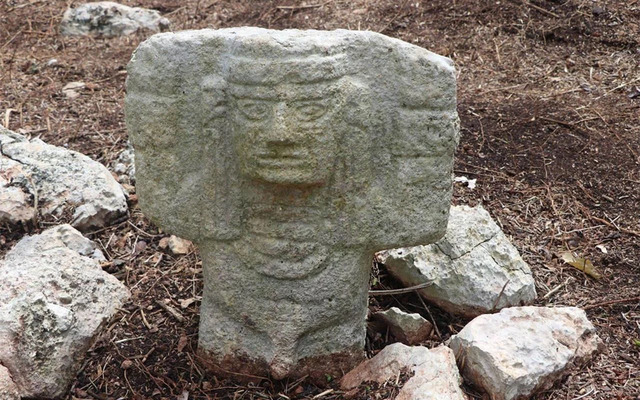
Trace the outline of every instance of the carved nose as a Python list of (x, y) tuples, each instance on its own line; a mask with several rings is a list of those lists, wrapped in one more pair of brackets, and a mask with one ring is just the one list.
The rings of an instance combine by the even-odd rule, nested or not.
[(277, 106), (272, 132), (271, 131), (267, 140), (268, 145), (273, 146), (289, 146), (296, 143), (295, 127), (290, 125), (290, 123), (286, 117), (286, 105), (282, 103)]

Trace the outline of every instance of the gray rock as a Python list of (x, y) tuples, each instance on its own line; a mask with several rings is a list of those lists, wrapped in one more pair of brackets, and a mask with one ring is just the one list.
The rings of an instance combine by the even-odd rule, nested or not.
[(43, 249), (47, 250), (50, 248), (61, 247), (63, 246), (70, 250), (75, 252), (82, 256), (92, 258), (98, 261), (104, 261), (105, 257), (94, 242), (85, 237), (79, 232), (71, 226), (67, 224), (63, 224), (49, 229), (38, 235), (32, 236), (26, 236), (15, 245), (11, 252), (6, 255), (5, 262), (16, 254), (20, 257), (39, 257), (39, 252)]
[(4, 366), (0, 365), (0, 400), (20, 400), (20, 396), (17, 387), (13, 381), (9, 372)]
[(548, 308), (537, 307), (516, 307), (504, 309), (498, 314), (480, 316), (471, 321), (461, 332), (451, 338), (449, 345), (455, 354), (459, 364), (463, 366), (462, 373), (468, 381), (485, 390), (493, 400), (519, 400), (528, 399), (534, 393), (548, 389), (567, 372), (570, 367), (583, 364), (590, 360), (602, 344), (595, 332), (595, 327), (588, 321), (584, 311), (574, 307)]
[(343, 377), (340, 383), (342, 390), (349, 390), (357, 387), (365, 382), (376, 382), (380, 384), (397, 378), (404, 368), (413, 374), (398, 393), (396, 400), (418, 400), (422, 399), (453, 400), (467, 400), (460, 387), (462, 380), (458, 370), (453, 352), (449, 348), (442, 346), (430, 350), (425, 347), (410, 347), (400, 343), (396, 343), (386, 347), (373, 358), (362, 363)]
[(170, 23), (168, 19), (162, 17), (158, 11), (141, 8), (133, 8), (113, 2), (105, 2), (84, 3), (77, 7), (67, 9), (63, 16), (60, 27), (60, 32), (64, 35), (87, 35), (91, 34), (109, 37), (126, 35), (134, 33), (141, 29), (147, 29), (153, 31), (165, 31), (169, 29)]
[(194, 242), (202, 253), (205, 278), (198, 349), (213, 369), (279, 378), (307, 375), (326, 381), (325, 374), (338, 375), (359, 362), (363, 356), (369, 271), (374, 251), (390, 247), (434, 242), (444, 234), (450, 204), (453, 154), (459, 136), (454, 69), (450, 60), (407, 43), (372, 32), (273, 30), (251, 28), (158, 33), (137, 48), (127, 70), (126, 121), (135, 150), (137, 192), (142, 209), (161, 229)]
[(408, 286), (431, 282), (431, 285), (418, 291), (423, 297), (452, 313), (472, 317), (506, 307), (530, 304), (536, 297), (535, 282), (528, 266), (486, 210), (481, 207), (452, 206), (446, 236), (436, 243), (429, 245), (383, 251), (377, 254), (377, 260), (387, 266), (389, 273)]
[(71, 384), (81, 365), (86, 352), (102, 329), (129, 296), (128, 291), (122, 283), (101, 269), (99, 261), (81, 254), (93, 255), (95, 248), (76, 230), (68, 225), (61, 225), (34, 236), (24, 238), (8, 253), (0, 266), (0, 363), (9, 370), (22, 397), (55, 398), (62, 396)]
[(375, 313), (374, 318), (382, 321), (389, 326), (391, 332), (400, 342), (410, 345), (415, 345), (428, 339), (433, 329), (433, 325), (419, 314), (413, 313), (407, 313), (402, 311), (396, 307), (392, 307), (388, 310)]
[[(86, 230), (102, 227), (127, 213), (127, 205), (125, 195), (121, 187), (106, 168), (99, 163), (82, 154), (59, 147), (49, 145), (38, 139), (30, 139), (0, 127), (0, 176), (10, 174), (10, 179), (5, 178), (5, 183), (0, 182), (0, 198), (14, 195), (17, 188), (30, 194), (29, 201), (33, 202), (37, 197), (37, 207), (40, 215), (60, 215), (67, 205), (75, 207), (72, 223), (77, 229)], [(17, 202), (14, 209), (23, 211), (13, 213), (6, 219), (2, 211), (6, 205), (0, 206), (0, 223), (10, 223), (14, 220), (22, 220), (32, 215), (33, 203), (27, 204)]]

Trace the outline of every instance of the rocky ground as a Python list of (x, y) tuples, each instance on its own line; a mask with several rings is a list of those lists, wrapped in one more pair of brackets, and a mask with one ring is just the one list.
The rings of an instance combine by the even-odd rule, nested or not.
[[(462, 136), (454, 173), (477, 181), (475, 188), (462, 182), (456, 184), (454, 204), (483, 204), (511, 239), (533, 271), (538, 293), (537, 305), (568, 305), (584, 307), (607, 348), (591, 362), (534, 399), (636, 399), (640, 394), (640, 266), (640, 124), (640, 1), (504, 1), (494, 2), (452, 1), (333, 0), (316, 2), (228, 0), (141, 0), (124, 4), (156, 9), (172, 22), (171, 30), (254, 25), (272, 28), (368, 29), (406, 40), (452, 58), (459, 71), (459, 111), (462, 122)], [(338, 389), (328, 393), (304, 381), (263, 384), (253, 387), (219, 379), (203, 370), (193, 356), (196, 347), (201, 264), (195, 248), (182, 255), (170, 252), (165, 234), (149, 223), (137, 207), (134, 186), (129, 186), (129, 218), (85, 233), (99, 244), (107, 260), (101, 267), (125, 283), (133, 295), (90, 351), (70, 395), (77, 398), (191, 398), (340, 398)], [(0, 123), (13, 131), (85, 154), (114, 170), (127, 139), (123, 111), (125, 67), (136, 45), (150, 35), (149, 31), (118, 38), (62, 37), (57, 28), (69, 1), (7, 0), (0, 3)], [(435, 321), (440, 337), (424, 343), (433, 347), (460, 331), (468, 321), (422, 301), (415, 294), (371, 297), (371, 311), (397, 306)], [(60, 215), (0, 228), (0, 255), (4, 255), (21, 237), (72, 220), (73, 210)], [(562, 261), (561, 254), (569, 250), (592, 261), (602, 278), (596, 279)], [(361, 398), (394, 397), (402, 378), (389, 385), (361, 393)], [(366, 349), (371, 355), (395, 340), (391, 334), (371, 334)], [(377, 289), (400, 286), (377, 264), (373, 278)], [(481, 392), (465, 387), (471, 398), (482, 398)], [(130, 184), (121, 171), (121, 183)]]

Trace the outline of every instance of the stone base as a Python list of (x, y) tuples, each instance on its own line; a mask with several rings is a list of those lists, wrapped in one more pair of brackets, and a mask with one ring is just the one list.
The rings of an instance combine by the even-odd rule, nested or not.
[(320, 387), (327, 386), (330, 381), (339, 379), (363, 361), (365, 357), (362, 349), (345, 352), (306, 358), (299, 361), (294, 371), (283, 377), (273, 375), (273, 367), (265, 360), (253, 359), (246, 355), (227, 355), (221, 360), (217, 360), (210, 352), (198, 348), (197, 355), (198, 361), (217, 376), (224, 377), (243, 382), (258, 382), (262, 380), (269, 380), (296, 379), (307, 377), (310, 382)]

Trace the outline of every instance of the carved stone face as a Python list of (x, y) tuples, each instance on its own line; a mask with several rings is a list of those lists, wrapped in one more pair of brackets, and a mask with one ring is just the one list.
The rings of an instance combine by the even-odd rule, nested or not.
[(246, 177), (266, 182), (287, 185), (323, 185), (330, 177), (337, 151), (335, 85), (331, 83), (323, 82), (310, 84), (263, 86), (233, 84), (231, 96), (232, 122), (235, 148), (241, 171)]

